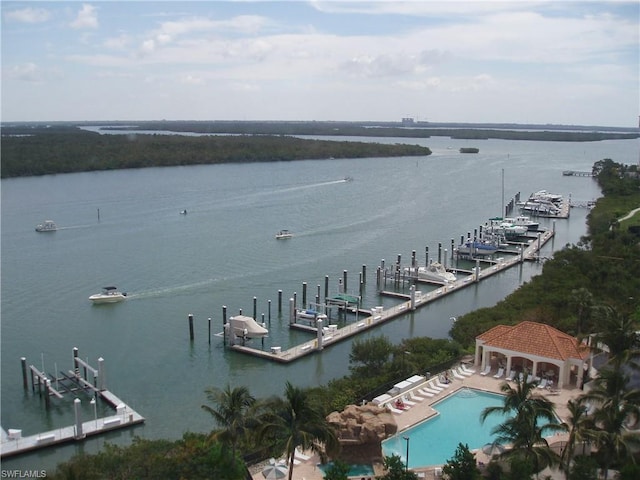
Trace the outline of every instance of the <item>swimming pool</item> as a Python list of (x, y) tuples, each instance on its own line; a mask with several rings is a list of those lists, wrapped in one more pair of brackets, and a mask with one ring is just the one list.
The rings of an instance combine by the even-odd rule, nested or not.
[[(349, 464), (350, 469), (348, 473), (348, 477), (356, 477), (360, 476), (365, 477), (370, 477), (374, 476), (374, 470), (372, 465), (362, 464)], [(325, 475), (332, 462), (325, 464), (318, 464), (318, 467)]]
[(491, 432), (495, 426), (503, 422), (505, 417), (499, 414), (490, 415), (482, 425), (480, 421), (480, 413), (488, 406), (503, 406), (503, 396), (470, 389), (463, 388), (436, 404), (431, 405), (439, 415), (397, 434), (382, 442), (382, 448), (384, 456), (398, 455), (406, 462), (407, 441), (403, 437), (409, 437), (409, 468), (443, 464), (452, 458), (459, 443), (467, 444), (470, 450), (478, 449), (493, 440)]

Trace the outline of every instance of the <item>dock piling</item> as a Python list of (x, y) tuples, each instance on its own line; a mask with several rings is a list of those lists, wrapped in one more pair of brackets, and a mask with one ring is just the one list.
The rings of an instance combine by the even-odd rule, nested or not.
[(27, 369), (26, 363), (26, 359), (25, 357), (21, 357), (22, 376), (23, 380), (23, 386), (24, 390), (28, 390)]
[(303, 309), (307, 307), (307, 282), (303, 282), (302, 285), (302, 307)]
[(345, 294), (348, 290), (347, 283), (347, 270), (343, 270), (343, 291)]
[(211, 317), (208, 317), (208, 340), (209, 346), (211, 343)]
[(281, 316), (282, 312), (282, 290), (278, 290), (278, 315)]
[(362, 280), (366, 285), (366, 265), (363, 264), (362, 267)]
[(188, 317), (189, 331), (190, 341), (194, 342), (194, 337), (193, 318), (193, 314), (189, 314)]

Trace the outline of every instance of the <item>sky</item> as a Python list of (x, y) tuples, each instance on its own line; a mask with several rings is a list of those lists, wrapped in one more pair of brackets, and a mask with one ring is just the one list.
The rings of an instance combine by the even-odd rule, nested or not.
[(443, 0), (397, 1), (147, 1), (1, 1), (1, 121), (192, 120), (400, 121), (404, 116), (427, 122), (520, 123), (637, 127), (640, 110), (640, 3), (636, 1), (519, 0), (471, 1)]

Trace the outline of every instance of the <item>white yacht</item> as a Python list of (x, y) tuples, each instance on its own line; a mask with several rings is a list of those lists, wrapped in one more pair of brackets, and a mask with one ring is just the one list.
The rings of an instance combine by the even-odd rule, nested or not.
[(95, 304), (106, 303), (114, 303), (119, 302), (125, 300), (127, 294), (122, 292), (118, 291), (117, 287), (113, 286), (106, 286), (108, 287), (103, 287), (103, 291), (100, 293), (92, 295), (88, 299)]

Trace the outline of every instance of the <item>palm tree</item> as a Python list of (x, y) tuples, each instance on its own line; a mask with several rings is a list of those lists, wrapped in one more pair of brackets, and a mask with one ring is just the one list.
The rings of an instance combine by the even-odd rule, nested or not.
[(606, 306), (602, 306), (595, 309), (598, 321), (602, 326), (602, 331), (596, 336), (596, 340), (607, 346), (609, 353), (609, 362), (613, 364), (615, 369), (619, 369), (626, 362), (630, 367), (638, 369), (638, 365), (632, 360), (640, 353), (638, 349), (639, 341), (639, 336), (637, 332), (637, 322), (629, 316), (622, 315), (612, 307)]
[(582, 396), (583, 401), (592, 403), (598, 406), (593, 413), (593, 437), (598, 449), (598, 458), (606, 478), (609, 466), (613, 464), (620, 465), (630, 458), (632, 454), (640, 445), (640, 434), (627, 428), (628, 422), (632, 421), (637, 422), (640, 418), (640, 389), (629, 387), (630, 376), (615, 361), (602, 369), (594, 382), (594, 387), (587, 393)]
[(509, 456), (522, 457), (533, 465), (535, 471), (538, 472), (546, 466), (551, 465), (559, 460), (557, 456), (549, 446), (544, 436), (555, 431), (560, 431), (564, 428), (554, 421), (556, 420), (554, 404), (542, 395), (535, 393), (537, 382), (528, 382), (524, 379), (515, 378), (515, 389), (508, 383), (501, 384), (501, 391), (505, 394), (503, 406), (495, 406), (484, 409), (480, 417), (482, 422), (490, 415), (497, 413), (511, 416), (491, 432), (496, 435), (497, 441), (506, 444), (511, 444), (511, 449), (505, 451), (502, 455)]
[(580, 337), (582, 330), (590, 316), (590, 312), (593, 305), (593, 296), (589, 290), (583, 287), (571, 291), (571, 295), (570, 302), (577, 310), (576, 335)]
[(300, 447), (304, 450), (310, 449), (323, 455), (326, 453), (332, 455), (339, 451), (339, 443), (335, 431), (326, 420), (321, 410), (313, 405), (310, 397), (306, 391), (287, 382), (285, 388), (285, 399), (278, 398), (273, 401), (270, 411), (262, 417), (259, 432), (260, 438), (269, 438), (274, 440), (283, 447), (289, 465), (289, 480), (293, 478), (294, 461), (296, 448)]
[(223, 429), (212, 432), (210, 439), (218, 440), (231, 446), (233, 459), (235, 458), (237, 445), (242, 436), (245, 435), (249, 427), (251, 415), (250, 412), (256, 403), (255, 399), (244, 386), (232, 388), (228, 384), (223, 390), (213, 387), (206, 389), (207, 397), (215, 406), (203, 405), (200, 407), (213, 416), (215, 423)]
[(584, 443), (593, 439), (593, 423), (586, 413), (585, 403), (583, 399), (579, 398), (577, 400), (568, 400), (567, 407), (569, 414), (567, 421), (563, 424), (569, 435), (565, 447), (561, 454), (561, 465), (568, 480), (570, 472), (575, 449), (578, 444), (583, 444), (583, 456), (584, 454)]

